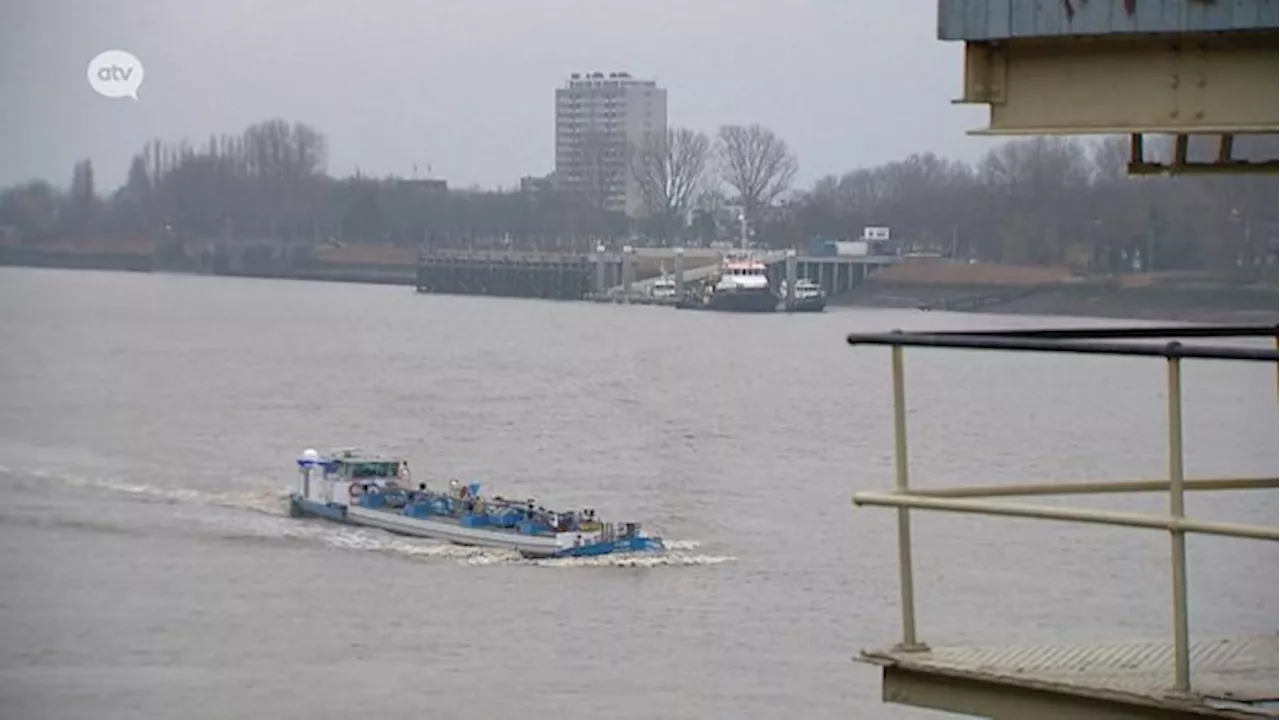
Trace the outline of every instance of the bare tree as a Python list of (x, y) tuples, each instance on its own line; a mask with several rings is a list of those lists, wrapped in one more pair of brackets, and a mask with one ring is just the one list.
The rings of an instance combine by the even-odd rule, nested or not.
[(717, 156), (724, 181), (737, 192), (748, 219), (757, 219), (760, 213), (789, 189), (798, 169), (798, 163), (785, 142), (770, 130), (757, 124), (746, 126), (729, 125), (719, 128), (717, 139)]
[(59, 230), (59, 222), (66, 219), (59, 216), (59, 207), (65, 203), (65, 198), (45, 180), (35, 180), (5, 190), (0, 196), (0, 226), (12, 226), (24, 242), (33, 242), (54, 234)]
[[(1091, 218), (1085, 217), (1089, 209), (1086, 194), (1093, 171), (1085, 146), (1076, 139), (1050, 136), (1031, 138), (1004, 144), (988, 152), (978, 164), (978, 176), (989, 189), (990, 211), (1007, 217), (1003, 232), (995, 233), (988, 240), (1000, 243), (998, 255), (1016, 263), (1052, 265), (1064, 262), (1071, 240)], [(1027, 243), (1026, 237), (1037, 237), (1039, 242)]]
[(659, 234), (665, 245), (684, 225), (686, 216), (702, 182), (710, 152), (710, 139), (705, 135), (686, 128), (670, 128), (663, 132), (650, 133), (632, 151), (630, 162), (632, 175), (638, 186), (645, 210), (657, 223)]

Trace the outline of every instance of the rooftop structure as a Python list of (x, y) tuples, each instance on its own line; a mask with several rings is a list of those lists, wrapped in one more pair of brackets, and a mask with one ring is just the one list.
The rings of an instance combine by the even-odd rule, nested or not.
[[(1276, 162), (1243, 162), (1233, 156), (1233, 136), (1245, 134), (1274, 134), (1280, 128), (1277, 87), (1278, 8), (1274, 0), (1237, 0), (1228, 3), (1197, 0), (938, 0), (938, 38), (965, 42), (964, 77), (960, 103), (986, 104), (990, 109), (990, 123), (977, 134), (1029, 135), (1048, 134), (1130, 134), (1134, 137), (1131, 173), (1182, 172), (1276, 172)], [(1187, 134), (1221, 135), (1217, 157), (1205, 163), (1187, 160)], [(1176, 135), (1172, 162), (1153, 162), (1144, 151), (1142, 134)]]

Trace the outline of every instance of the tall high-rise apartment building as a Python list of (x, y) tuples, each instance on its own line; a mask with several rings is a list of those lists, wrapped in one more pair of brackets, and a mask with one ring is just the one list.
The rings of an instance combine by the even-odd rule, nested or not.
[(622, 212), (634, 218), (642, 213), (643, 201), (628, 160), (631, 148), (640, 145), (649, 133), (665, 133), (667, 126), (666, 90), (658, 87), (655, 81), (637, 79), (624, 72), (571, 74), (565, 86), (556, 90), (556, 147), (555, 178), (561, 188), (581, 192), (607, 209)]

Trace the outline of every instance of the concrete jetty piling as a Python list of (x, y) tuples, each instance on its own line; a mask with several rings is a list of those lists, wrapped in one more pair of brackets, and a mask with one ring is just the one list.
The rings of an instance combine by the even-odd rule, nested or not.
[(795, 287), (797, 282), (798, 272), (798, 265), (797, 254), (795, 250), (788, 250), (785, 259), (786, 295), (784, 299), (786, 308), (790, 309), (795, 307)]
[(677, 248), (674, 250), (673, 269), (676, 297), (683, 297), (685, 288), (685, 253), (684, 248)]
[(608, 268), (606, 264), (606, 249), (604, 245), (598, 245), (593, 259), (595, 266), (595, 283), (593, 289), (594, 292), (599, 293), (609, 286), (608, 273)]
[(622, 250), (622, 293), (624, 297), (631, 297), (632, 293), (632, 289), (635, 279), (634, 254), (634, 248), (630, 246), (625, 246)]

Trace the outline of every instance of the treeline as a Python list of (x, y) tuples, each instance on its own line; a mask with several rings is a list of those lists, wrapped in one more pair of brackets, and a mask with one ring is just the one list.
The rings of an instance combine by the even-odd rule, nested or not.
[[(898, 235), (948, 255), (1017, 264), (1082, 266), (1101, 271), (1132, 269), (1200, 269), (1260, 274), (1269, 264), (1273, 281), (1277, 220), (1277, 178), (1273, 175), (1204, 175), (1168, 177), (1128, 176), (1129, 142), (1127, 137), (1108, 137), (1088, 143), (1072, 138), (1038, 137), (1001, 144), (972, 165), (922, 153), (905, 160), (823, 179), (801, 197), (785, 222), (793, 233), (841, 235), (863, 225), (888, 225)], [(1276, 158), (1276, 136), (1236, 139), (1236, 156), (1258, 161)], [(1207, 141), (1199, 150), (1200, 159), (1215, 149)], [(1151, 150), (1168, 157), (1172, 143)]]
[[(202, 143), (150, 141), (133, 159), (125, 185), (109, 193), (99, 193), (89, 161), (77, 163), (66, 191), (44, 181), (29, 182), (0, 192), (0, 232), (35, 245), (49, 238), (90, 243), (123, 237), (196, 241), (226, 237), (320, 243), (390, 243), (439, 247), (502, 246), (530, 249), (582, 249), (600, 242), (635, 242), (637, 233), (657, 244), (705, 244), (738, 236), (742, 214), (757, 244), (802, 247), (817, 235), (833, 239), (857, 237), (865, 225), (884, 225), (916, 247), (958, 257), (1019, 264), (1071, 264), (1100, 271), (1145, 268), (1258, 272), (1272, 262), (1276, 238), (1277, 179), (1273, 176), (1128, 177), (1128, 139), (1111, 137), (1092, 142), (1057, 137), (1016, 140), (1003, 144), (970, 165), (924, 152), (897, 162), (824, 178), (806, 191), (791, 187), (799, 165), (784, 140), (759, 125), (722, 127), (713, 136), (677, 127), (633, 147), (628, 163), (641, 192), (647, 216), (637, 222), (605, 209), (599, 193), (560, 191), (548, 180), (506, 190), (444, 189), (440, 183), (401, 178), (329, 177), (325, 136), (307, 124), (272, 120), (251, 125), (238, 135), (212, 136)], [(1238, 141), (1236, 155), (1275, 158), (1275, 136)]]

